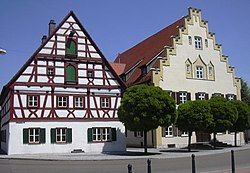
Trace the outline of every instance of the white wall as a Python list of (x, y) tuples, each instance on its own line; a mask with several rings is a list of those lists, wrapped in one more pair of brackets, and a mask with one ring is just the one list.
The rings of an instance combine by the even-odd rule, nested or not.
[[(22, 123), (10, 122), (9, 127), (10, 125), (10, 132), (9, 141), (8, 154), (18, 154), (51, 153), (69, 153), (75, 149), (81, 149), (86, 152), (90, 152), (92, 153), (96, 152), (109, 151), (126, 151), (125, 140), (125, 129), (122, 123), (117, 121), (106, 121), (104, 122), (26, 122)], [(117, 129), (117, 140), (115, 141), (103, 143), (87, 143), (87, 129), (93, 127), (111, 127)], [(23, 144), (23, 128), (31, 128), (33, 127), (46, 128), (46, 144)], [(50, 133), (50, 128), (63, 127), (72, 128), (72, 143), (66, 144), (51, 144)]]

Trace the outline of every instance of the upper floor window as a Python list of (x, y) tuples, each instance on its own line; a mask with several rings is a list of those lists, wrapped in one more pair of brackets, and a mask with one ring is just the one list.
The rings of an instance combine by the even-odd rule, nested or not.
[(61, 108), (64, 108), (68, 106), (68, 97), (66, 96), (58, 96), (57, 99), (57, 106)]
[(74, 97), (74, 107), (77, 108), (83, 108), (84, 106), (84, 97)]
[(191, 94), (187, 92), (183, 91), (179, 92), (178, 91), (177, 98), (177, 104), (185, 103), (186, 101), (191, 100)]
[(202, 49), (202, 38), (197, 36), (194, 37), (195, 44), (195, 48), (198, 49)]
[(204, 92), (199, 92), (195, 94), (196, 100), (207, 100), (208, 98), (208, 94)]
[(39, 101), (39, 96), (37, 95), (28, 95), (27, 98), (27, 106), (30, 107), (38, 107)]
[(168, 137), (172, 137), (173, 135), (173, 127), (171, 126), (167, 127), (165, 129), (165, 136)]
[(186, 71), (189, 75), (191, 72), (191, 65), (190, 64), (186, 64)]
[(71, 57), (76, 57), (77, 55), (77, 46), (75, 40), (72, 39), (74, 38), (68, 38), (66, 44), (66, 56)]
[(236, 95), (232, 94), (226, 94), (226, 99), (229, 100), (236, 100)]
[(205, 46), (208, 47), (208, 41), (209, 40), (205, 39)]
[(197, 66), (196, 69), (196, 77), (199, 79), (203, 79), (204, 75), (204, 71), (203, 67), (199, 66)]
[(92, 70), (87, 70), (87, 78), (94, 78), (94, 71)]
[(188, 36), (188, 39), (189, 45), (192, 45), (192, 37), (190, 36)]
[(143, 75), (147, 74), (147, 67), (142, 67), (141, 70), (141, 74)]
[(54, 67), (48, 67), (47, 70), (47, 75), (50, 76), (54, 76), (55, 72), (55, 71)]
[(111, 99), (108, 97), (102, 97), (101, 96), (100, 101), (101, 108), (110, 108), (110, 103)]
[(74, 66), (72, 65), (68, 65), (66, 68), (66, 83), (76, 83), (76, 70)]

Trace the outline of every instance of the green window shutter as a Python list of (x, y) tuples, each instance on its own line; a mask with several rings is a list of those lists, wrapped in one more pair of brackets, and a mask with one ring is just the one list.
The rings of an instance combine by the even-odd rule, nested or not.
[(69, 128), (68, 127), (66, 136), (67, 140), (67, 143), (72, 143), (72, 130), (73, 129)]
[(87, 132), (88, 136), (87, 135), (88, 139), (88, 143), (91, 143), (93, 139), (92, 138), (92, 128), (88, 128)]
[(51, 129), (51, 143), (56, 143), (56, 129)]
[(66, 67), (66, 81), (69, 82), (75, 82), (76, 80), (76, 70), (74, 66), (70, 65)]
[(76, 55), (76, 51), (77, 53), (76, 49), (76, 45), (75, 41), (71, 40), (73, 39), (68, 39), (66, 46), (66, 54), (72, 55)]
[(113, 128), (111, 129), (112, 141), (116, 141), (117, 139), (117, 137), (116, 128)]
[(43, 128), (44, 129), (40, 129), (40, 143), (45, 143), (46, 142), (45, 129)]
[(29, 138), (28, 140), (29, 136), (29, 129), (23, 129), (23, 144), (28, 144), (29, 142)]

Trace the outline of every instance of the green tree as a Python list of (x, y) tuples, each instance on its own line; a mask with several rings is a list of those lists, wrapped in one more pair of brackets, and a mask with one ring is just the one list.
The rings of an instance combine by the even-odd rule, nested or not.
[(213, 96), (209, 101), (209, 102), (211, 109), (211, 113), (213, 117), (213, 121), (210, 127), (209, 128), (210, 131), (213, 132), (213, 143), (215, 149), (216, 147), (216, 136), (217, 132), (223, 132), (230, 129), (236, 121), (238, 117), (238, 113), (236, 108), (232, 103), (228, 102), (225, 98), (218, 96)]
[(235, 101), (229, 101), (236, 107), (238, 114), (238, 118), (236, 122), (233, 125), (230, 130), (234, 132), (235, 134), (234, 138), (235, 142), (235, 146), (237, 146), (237, 132), (243, 131), (249, 128), (250, 124), (250, 113), (249, 106), (245, 103), (241, 101), (237, 100), (233, 100)]
[(213, 119), (211, 114), (210, 113), (211, 109), (210, 108), (210, 104), (209, 106), (208, 101), (202, 100), (197, 100), (195, 101), (189, 101), (180, 105), (179, 106), (177, 112), (177, 117), (176, 124), (179, 130), (180, 129), (182, 131), (187, 131), (188, 133), (188, 151), (191, 151), (191, 140), (192, 132), (195, 131), (206, 131), (210, 124), (212, 123)]
[(142, 85), (138, 85), (130, 87), (126, 90), (121, 101), (121, 105), (118, 109), (118, 115), (119, 119), (125, 126), (128, 130), (135, 131), (144, 131), (144, 150), (147, 154), (147, 132), (151, 130), (155, 129), (159, 126), (168, 126), (172, 124), (176, 118), (176, 106), (174, 100), (164, 91), (161, 88), (152, 86)]
[(241, 80), (241, 100), (250, 106), (250, 88), (248, 86), (247, 82), (242, 79)]

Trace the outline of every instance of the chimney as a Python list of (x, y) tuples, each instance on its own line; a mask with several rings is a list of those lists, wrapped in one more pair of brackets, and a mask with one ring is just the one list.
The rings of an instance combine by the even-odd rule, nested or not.
[(56, 24), (54, 20), (50, 20), (49, 25), (49, 31), (48, 36), (50, 36), (53, 32), (55, 30)]
[(41, 40), (41, 44), (43, 44), (47, 38), (46, 34), (45, 36), (44, 34)]

